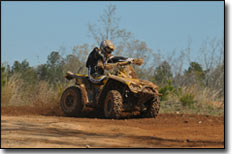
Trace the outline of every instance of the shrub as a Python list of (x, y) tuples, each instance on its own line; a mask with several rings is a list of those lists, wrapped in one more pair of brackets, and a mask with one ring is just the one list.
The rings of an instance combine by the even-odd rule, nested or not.
[(160, 87), (159, 93), (162, 94), (161, 97), (161, 99), (159, 100), (164, 101), (168, 100), (169, 88), (170, 87), (166, 86), (161, 88)]
[(171, 94), (176, 94), (177, 92), (175, 88), (174, 90), (174, 86), (173, 88), (171, 80), (168, 80), (168, 85), (165, 86), (159, 89), (159, 93), (161, 93), (162, 94), (161, 99), (161, 101), (167, 101), (168, 99), (168, 95)]
[(194, 100), (194, 96), (191, 94), (184, 94), (184, 95), (180, 97), (180, 102), (181, 102), (183, 106), (193, 107), (193, 106), (196, 101)]

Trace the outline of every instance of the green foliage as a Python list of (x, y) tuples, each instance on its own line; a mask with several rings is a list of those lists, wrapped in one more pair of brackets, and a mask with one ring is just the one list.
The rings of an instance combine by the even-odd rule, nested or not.
[(156, 83), (160, 85), (165, 84), (169, 81), (168, 80), (172, 79), (172, 75), (171, 68), (168, 62), (166, 61), (165, 60), (162, 64), (155, 69), (154, 78)]
[(61, 61), (62, 61), (62, 57), (60, 56), (59, 52), (55, 51), (53, 51), (49, 54), (51, 55), (48, 55), (47, 59), (47, 63), (49, 67), (53, 67), (59, 65), (60, 65)]
[(196, 101), (194, 99), (194, 95), (190, 93), (186, 94), (184, 94), (184, 95), (180, 97), (180, 102), (181, 102), (183, 106), (193, 107), (193, 106)]
[[(25, 82), (25, 84), (30, 84), (28, 85), (33, 84), (35, 84), (37, 80), (37, 77), (35, 69), (32, 67), (30, 67), (29, 62), (26, 60), (24, 60), (20, 63), (19, 61), (15, 61), (12, 67), (11, 68), (10, 74), (11, 76), (15, 74), (20, 74), (23, 78), (23, 79)], [(23, 85), (25, 86), (27, 85)]]
[[(65, 80), (64, 76), (67, 71), (71, 71), (75, 73), (85, 73), (84, 69), (82, 68), (85, 68), (85, 64), (83, 59), (80, 59), (80, 57), (84, 57), (85, 56), (80, 54), (86, 54), (85, 51), (85, 49), (86, 51), (88, 46), (84, 45), (79, 47), (75, 46), (73, 50), (74, 51), (76, 51), (72, 54), (67, 55), (64, 59), (58, 52), (56, 52), (54, 51), (49, 54), (47, 58), (47, 62), (48, 63), (39, 65), (36, 70), (37, 74), (39, 80), (43, 80), (47, 81), (54, 86), (57, 86), (65, 82)], [(78, 54), (78, 56), (76, 55), (74, 54)]]
[(49, 78), (49, 74), (50, 76), (48, 66), (47, 64), (42, 64), (38, 66), (36, 70), (39, 80), (47, 80), (48, 82)]
[(185, 71), (185, 75), (190, 76), (196, 76), (196, 77), (198, 81), (202, 81), (205, 77), (205, 70), (204, 72), (200, 64), (196, 62), (191, 62), (189, 67), (188, 70)]
[(28, 60), (24, 60), (20, 63), (19, 61), (15, 61), (13, 65), (11, 71), (12, 69), (12, 73), (23, 73), (28, 69), (30, 68), (29, 64), (30, 63), (26, 61)]
[(7, 79), (7, 74), (5, 66), (1, 65), (1, 91), (3, 86), (4, 88), (5, 83), (6, 85)]
[(38, 71), (40, 80), (48, 80), (50, 84), (51, 84), (55, 85), (60, 83), (64, 81), (64, 74), (63, 70), (64, 62), (62, 57), (59, 53), (59, 52), (54, 51), (49, 54), (47, 58), (47, 64), (41, 65), (37, 71)]
[(203, 70), (200, 64), (196, 62), (191, 62), (189, 67), (187, 71), (186, 72), (186, 73), (197, 72), (203, 72)]
[(168, 84), (159, 89), (159, 93), (162, 94), (161, 99), (161, 101), (165, 101), (168, 100), (168, 95), (172, 93), (172, 94), (176, 94), (177, 92), (177, 91), (173, 86), (171, 80), (168, 80)]

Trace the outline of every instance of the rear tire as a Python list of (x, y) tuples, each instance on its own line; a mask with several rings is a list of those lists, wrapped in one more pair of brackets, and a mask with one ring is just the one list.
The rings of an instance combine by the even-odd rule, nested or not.
[(145, 103), (145, 106), (148, 108), (140, 114), (142, 115), (142, 116), (146, 118), (154, 118), (158, 115), (160, 107), (160, 100), (158, 96), (155, 97), (149, 101)]
[(121, 115), (123, 108), (123, 99), (120, 92), (116, 90), (110, 90), (107, 94), (107, 95), (104, 102), (104, 114), (106, 118), (113, 118), (118, 119), (122, 116)]
[(81, 92), (79, 88), (74, 86), (67, 88), (63, 93), (61, 99), (61, 107), (65, 115), (70, 116), (80, 116), (83, 108), (83, 103), (81, 97)]

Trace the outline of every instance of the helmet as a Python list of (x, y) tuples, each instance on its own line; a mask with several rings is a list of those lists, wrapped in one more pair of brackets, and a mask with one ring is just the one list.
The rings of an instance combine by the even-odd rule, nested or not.
[(108, 53), (108, 54), (115, 50), (115, 47), (113, 43), (111, 43), (113, 42), (109, 40), (105, 40), (101, 42), (100, 47), (100, 48), (103, 52), (104, 53)]

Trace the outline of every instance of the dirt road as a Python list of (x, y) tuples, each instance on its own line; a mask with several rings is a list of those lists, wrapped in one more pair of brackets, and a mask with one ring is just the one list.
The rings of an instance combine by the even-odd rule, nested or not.
[(224, 117), (220, 117), (192, 115), (168, 114), (160, 114), (156, 119), (140, 118), (116, 120), (93, 118), (77, 118), (58, 116), (45, 116), (29, 114), (31, 115), (14, 115), (2, 114), (1, 129), (2, 137), (1, 135), (2, 148), (224, 148)]

